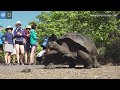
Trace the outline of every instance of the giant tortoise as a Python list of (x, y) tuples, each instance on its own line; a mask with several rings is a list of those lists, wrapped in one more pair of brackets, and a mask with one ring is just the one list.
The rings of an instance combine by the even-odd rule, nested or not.
[[(97, 54), (97, 49), (93, 41), (89, 38), (83, 35), (76, 33), (67, 33), (67, 34), (59, 38), (55, 38), (55, 35), (52, 35), (49, 39), (48, 43), (48, 47), (52, 50), (53, 50), (57, 51), (54, 53), (50, 53), (52, 52), (51, 50), (49, 54), (48, 52), (48, 56), (52, 55), (53, 60), (55, 56), (56, 58), (57, 54), (60, 60), (60, 54), (62, 58), (64, 57), (66, 59), (70, 61), (71, 61), (70, 66), (71, 67), (75, 67), (77, 63), (75, 62), (78, 61), (83, 61), (84, 67), (89, 69), (94, 67), (96, 68), (100, 67), (100, 64), (98, 62), (96, 56), (97, 58), (98, 52)], [(50, 59), (49, 57), (48, 60)]]

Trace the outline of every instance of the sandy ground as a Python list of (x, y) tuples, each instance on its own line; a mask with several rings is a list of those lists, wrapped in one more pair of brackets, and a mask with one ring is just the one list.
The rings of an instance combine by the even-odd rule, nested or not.
[[(57, 66), (55, 67), (60, 67), (62, 68), (50, 69), (43, 69), (44, 66), (42, 65), (14, 65), (7, 66), (5, 65), (0, 65), (0, 79), (120, 79), (120, 66), (103, 66), (100, 68), (85, 69), (81, 68), (83, 66), (75, 66), (78, 68), (74, 69), (76, 68), (66, 68), (69, 66), (65, 65), (67, 66)], [(23, 72), (21, 72), (21, 71), (26, 68), (32, 69), (31, 70), (31, 71), (27, 73)]]

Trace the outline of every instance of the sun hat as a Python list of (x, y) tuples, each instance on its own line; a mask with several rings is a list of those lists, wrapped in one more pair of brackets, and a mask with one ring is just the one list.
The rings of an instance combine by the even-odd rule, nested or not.
[(31, 26), (29, 25), (27, 25), (26, 28), (30, 28), (31, 30)]
[(20, 24), (21, 25), (22, 24), (21, 21), (17, 21), (15, 25)]
[(13, 27), (12, 26), (8, 26), (7, 25), (6, 30), (8, 29), (12, 29), (13, 31)]

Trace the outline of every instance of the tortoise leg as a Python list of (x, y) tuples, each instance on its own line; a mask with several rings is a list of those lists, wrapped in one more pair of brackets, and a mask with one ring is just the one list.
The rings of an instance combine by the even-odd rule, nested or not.
[(76, 64), (75, 59), (74, 61), (73, 59), (69, 61), (69, 68), (75, 68)]
[(54, 63), (50, 63), (47, 65), (45, 65), (45, 69), (55, 69), (55, 67)]
[(91, 58), (93, 59), (93, 66), (94, 68), (98, 68), (102, 66), (98, 63), (96, 56), (92, 56)]
[(63, 56), (64, 59), (68, 62), (69, 66), (69, 68), (75, 68), (76, 64), (75, 59), (72, 58), (67, 56)]
[(46, 59), (44, 61), (45, 69), (54, 69), (55, 67), (54, 62), (56, 58), (57, 57), (54, 57), (58, 55), (56, 51), (53, 50), (49, 51), (47, 55), (46, 54), (44, 59)]
[(93, 67), (93, 62), (89, 55), (85, 52), (81, 50), (77, 52), (78, 58), (81, 57), (82, 59), (83, 61), (84, 59), (85, 64), (84, 62), (84, 67), (87, 69), (89, 69)]

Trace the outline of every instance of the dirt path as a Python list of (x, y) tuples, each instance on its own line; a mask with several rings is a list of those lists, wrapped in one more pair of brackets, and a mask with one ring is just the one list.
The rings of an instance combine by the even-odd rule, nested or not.
[[(20, 66), (15, 65), (11, 66), (0, 65), (0, 79), (120, 79), (120, 66), (103, 66), (100, 68), (84, 69), (75, 69), (65, 68), (49, 69), (43, 69), (44, 66), (42, 65), (29, 65), (25, 66), (24, 64), (24, 66), (20, 65)], [(31, 72), (27, 73), (21, 72), (25, 67), (26, 69), (26, 67), (31, 69)], [(65, 67), (67, 67), (66, 65)], [(79, 65), (78, 67), (80, 67)]]

